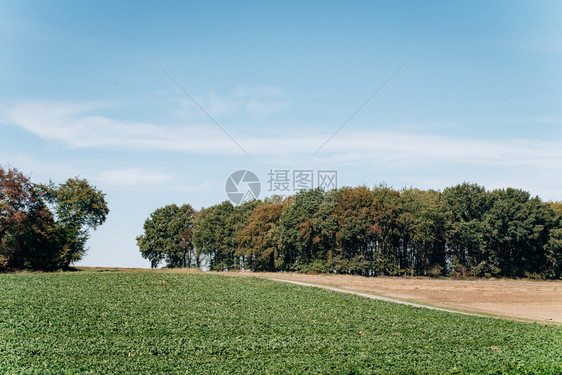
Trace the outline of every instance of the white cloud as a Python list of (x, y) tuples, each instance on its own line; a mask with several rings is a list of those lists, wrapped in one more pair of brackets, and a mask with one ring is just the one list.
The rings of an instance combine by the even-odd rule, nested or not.
[[(180, 126), (145, 123), (126, 122), (95, 114), (101, 111), (96, 105), (46, 102), (26, 102), (15, 105), (7, 111), (6, 121), (30, 132), (47, 141), (60, 143), (69, 148), (83, 148), (130, 149), (140, 151), (173, 151), (201, 155), (243, 155), (237, 145), (213, 125)], [(560, 139), (545, 140), (503, 139), (498, 140), (465, 138), (447, 136), (411, 134), (406, 131), (374, 131), (360, 132), (348, 126), (335, 136), (317, 155), (312, 161), (325, 161), (354, 164), (381, 162), (399, 165), (413, 165), (435, 161), (466, 164), (489, 165), (531, 166), (537, 168), (558, 170), (562, 164), (562, 143)], [(326, 132), (321, 133), (304, 130), (297, 134), (288, 134), (279, 129), (279, 135), (269, 136), (240, 136), (231, 132), (236, 141), (253, 157), (260, 160), (280, 160), (305, 162), (330, 134)], [(147, 182), (146, 171), (128, 170), (129, 179)], [(104, 176), (109, 179), (120, 178), (116, 174)], [(302, 125), (303, 130), (311, 127)]]
[(204, 154), (208, 147), (205, 141), (214, 137), (219, 138), (217, 150), (234, 148), (219, 139), (220, 131), (209, 126), (193, 127), (163, 126), (154, 124), (122, 121), (103, 116), (90, 114), (93, 106), (81, 104), (74, 105), (66, 103), (52, 102), (26, 102), (18, 104), (9, 110), (6, 121), (38, 136), (44, 140), (58, 142), (70, 148), (89, 148), (93, 147), (110, 148), (132, 148), (142, 150), (167, 150), (191, 152)]
[[(263, 119), (276, 113), (288, 107), (289, 103), (283, 98), (283, 92), (279, 88), (273, 87), (263, 87), (251, 88), (241, 87), (229, 95), (219, 95), (215, 93), (211, 93), (205, 96), (194, 98), (212, 117), (231, 117), (236, 114), (255, 119)], [(180, 109), (173, 113), (182, 119), (203, 119), (207, 120), (206, 116), (196, 104), (190, 99), (186, 97), (182, 97), (179, 103)]]

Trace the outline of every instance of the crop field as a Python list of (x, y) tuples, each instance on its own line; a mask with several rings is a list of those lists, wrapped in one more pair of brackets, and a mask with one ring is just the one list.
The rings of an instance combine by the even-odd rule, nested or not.
[(400, 305), (309, 287), (298, 286), (252, 277), (231, 277), (222, 275), (197, 273), (131, 272), (89, 272), (38, 274), (0, 274), (0, 374), (17, 374), (106, 373), (110, 374), (169, 373), (268, 373), (275, 374), (298, 373), (413, 373), (562, 374), (562, 327), (460, 315)]

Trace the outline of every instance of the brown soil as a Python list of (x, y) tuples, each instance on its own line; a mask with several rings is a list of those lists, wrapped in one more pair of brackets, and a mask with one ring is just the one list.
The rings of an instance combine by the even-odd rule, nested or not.
[(313, 275), (286, 273), (252, 273), (242, 272), (238, 275), (250, 275), (269, 278), (283, 279), (329, 286), (403, 300), (442, 307), (504, 316), (522, 319), (528, 319), (537, 321), (562, 323), (562, 281), (547, 281), (496, 279), (467, 280), (394, 277), (375, 277), (371, 278), (355, 276), (339, 275)]

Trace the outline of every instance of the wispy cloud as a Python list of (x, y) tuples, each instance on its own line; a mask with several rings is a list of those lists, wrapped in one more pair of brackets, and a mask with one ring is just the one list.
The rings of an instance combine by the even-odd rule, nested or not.
[(74, 104), (55, 102), (24, 102), (16, 105), (7, 112), (6, 121), (40, 137), (45, 140), (61, 143), (69, 148), (125, 148), (143, 150), (166, 150), (199, 153), (205, 154), (208, 147), (205, 141), (215, 138), (220, 145), (216, 149), (236, 150), (229, 145), (227, 140), (221, 140), (221, 133), (209, 126), (169, 126), (149, 123), (121, 121), (109, 117), (92, 114), (93, 105), (83, 104)]
[[(6, 121), (36, 135), (46, 141), (59, 143), (69, 148), (96, 148), (143, 151), (172, 151), (202, 155), (239, 155), (240, 151), (234, 143), (213, 127), (204, 125), (183, 126), (149, 123), (127, 122), (96, 114), (102, 111), (93, 105), (85, 104), (42, 102), (27, 102), (17, 104), (7, 111)], [(532, 139), (474, 139), (437, 135), (412, 134), (405, 131), (375, 131), (361, 132), (351, 129), (337, 135), (312, 161), (327, 161), (341, 163), (359, 163), (386, 162), (414, 165), (431, 161), (480, 164), (533, 166), (537, 168), (559, 168), (562, 164), (562, 140)], [(258, 133), (253, 136), (235, 136), (237, 140), (251, 154), (264, 160), (279, 158), (305, 161), (313, 150), (325, 140), (325, 134), (309, 131), (302, 131), (297, 134), (284, 134), (276, 136), (263, 136)], [(149, 182), (144, 171), (128, 170), (130, 180)], [(110, 180), (117, 175), (107, 175)]]
[[(218, 94), (213, 92), (202, 96), (197, 96), (196, 100), (213, 116), (219, 117), (231, 117), (235, 115), (240, 115), (247, 118), (260, 120), (278, 113), (290, 107), (290, 103), (285, 97), (284, 93), (280, 88), (267, 86), (254, 88), (240, 87), (228, 94)], [(204, 118), (199, 107), (187, 98), (180, 96), (179, 109), (174, 111), (175, 115), (183, 119), (192, 120)]]

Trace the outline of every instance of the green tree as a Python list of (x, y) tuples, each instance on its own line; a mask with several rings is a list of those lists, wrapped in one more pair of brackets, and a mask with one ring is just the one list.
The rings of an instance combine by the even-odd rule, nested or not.
[(484, 242), (484, 215), (488, 211), (490, 204), (489, 196), (484, 187), (474, 184), (465, 183), (445, 189), (443, 193), (443, 198), (446, 205), (447, 215), (446, 229), (448, 266), (452, 273), (465, 276), (484, 260), (494, 258), (495, 254), (487, 254)]
[(220, 204), (202, 209), (198, 215), (194, 223), (194, 234), (193, 239), (196, 247), (201, 254), (207, 258), (210, 269), (215, 270), (222, 270), (239, 269), (243, 263), (243, 259), (236, 255), (237, 251), (237, 245), (236, 236), (245, 224), (249, 215), (257, 205), (262, 203), (258, 201), (247, 202), (240, 206), (233, 206), (229, 201), (225, 201)]
[(285, 271), (294, 270), (302, 270), (314, 260), (317, 252), (315, 240), (318, 234), (314, 221), (314, 217), (325, 197), (325, 193), (320, 189), (301, 191), (288, 198), (280, 219), (280, 246), (279, 255), (276, 261), (279, 268)]
[[(84, 253), (89, 228), (95, 229), (104, 222), (109, 211), (102, 192), (88, 184), (87, 180), (78, 178), (70, 179), (58, 186), (53, 183), (46, 185), (33, 184), (30, 179), (15, 169), (6, 170), (0, 167), (0, 268), (18, 269), (27, 268), (48, 270), (68, 267), (71, 262), (79, 260)], [(47, 203), (53, 208), (51, 212)]]
[(109, 210), (104, 194), (94, 186), (91, 186), (86, 179), (75, 178), (66, 179), (66, 182), (57, 186), (52, 182), (48, 185), (38, 185), (47, 201), (54, 207), (55, 215), (63, 233), (64, 231), (62, 246), (63, 250), (62, 259), (61, 259), (63, 267), (67, 268), (71, 264), (81, 259), (86, 251), (86, 243), (89, 236), (89, 229), (95, 230), (106, 221)]
[(337, 234), (339, 230), (338, 221), (334, 213), (337, 202), (337, 190), (324, 192), (322, 196), (322, 200), (316, 208), (312, 218), (312, 226), (314, 230), (312, 233), (312, 245), (313, 253), (309, 271), (316, 272), (332, 272), (337, 269), (337, 265), (340, 258), (337, 249)]
[(446, 189), (442, 192), (410, 188), (397, 191), (387, 186), (344, 188), (329, 192), (320, 190), (302, 191), (284, 200), (277, 197), (234, 207), (228, 201), (202, 210), (193, 225), (193, 241), (197, 252), (208, 259), (210, 268), (215, 270), (245, 269), (275, 271), (330, 272), (369, 275), (388, 275), (409, 274), (439, 276), (447, 274), (485, 276), (491, 275), (560, 277), (562, 265), (562, 209), (559, 203), (544, 203), (521, 190), (507, 189), (490, 192), (476, 184), (463, 183)]
[(562, 202), (548, 202), (543, 204), (544, 208), (548, 216), (549, 227), (548, 225), (549, 234), (547, 242), (544, 248), (545, 257), (545, 261), (543, 273), (545, 277), (554, 278), (558, 278), (562, 276)]
[(403, 262), (400, 268), (413, 268), (418, 275), (432, 274), (436, 276), (442, 273), (446, 268), (445, 249), (445, 223), (446, 219), (445, 208), (439, 192), (432, 190), (421, 190), (412, 188), (403, 190), (400, 195), (401, 206), (398, 221), (398, 225), (402, 234), (402, 247), (401, 258)]
[(495, 262), (504, 276), (514, 277), (529, 274), (539, 274), (544, 272), (547, 261), (546, 246), (550, 239), (551, 230), (555, 225), (555, 217), (547, 205), (543, 204), (538, 197), (531, 198), (529, 193), (518, 189), (509, 188), (492, 191), (490, 195), (491, 207), (484, 217), (486, 245), (490, 249), (488, 259)]
[(200, 263), (200, 254), (195, 251), (193, 244), (193, 222), (197, 212), (189, 204), (185, 204), (179, 207), (176, 204), (172, 204), (156, 209), (144, 223), (144, 234), (137, 237), (137, 244), (143, 257), (151, 262), (151, 267), (156, 268), (163, 260), (167, 267), (199, 267)]
[(376, 230), (375, 201), (372, 191), (366, 187), (362, 186), (354, 188), (344, 188), (340, 190), (337, 199), (337, 203), (334, 208), (334, 215), (338, 223), (339, 230), (336, 234), (336, 240), (337, 246), (340, 256), (338, 272), (368, 275), (370, 271), (373, 258), (373, 241)]

